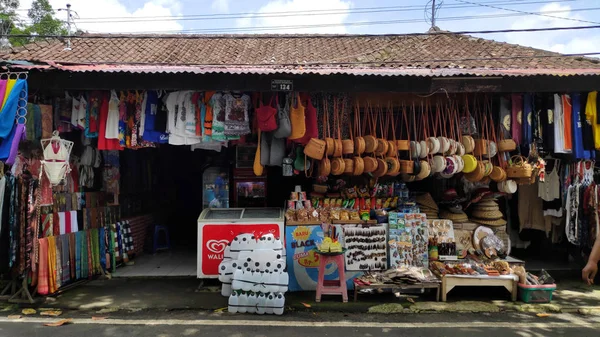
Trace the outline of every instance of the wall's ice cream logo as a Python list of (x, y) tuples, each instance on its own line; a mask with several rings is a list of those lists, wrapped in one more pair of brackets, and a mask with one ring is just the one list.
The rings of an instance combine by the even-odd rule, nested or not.
[(229, 241), (225, 240), (208, 240), (206, 243), (206, 248), (210, 251), (214, 253), (218, 254), (222, 253), (225, 249)]

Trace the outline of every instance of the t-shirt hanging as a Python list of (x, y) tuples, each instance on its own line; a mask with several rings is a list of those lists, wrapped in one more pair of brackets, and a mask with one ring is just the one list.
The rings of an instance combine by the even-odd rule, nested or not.
[(169, 134), (169, 144), (174, 145), (190, 145), (200, 143), (201, 141), (200, 137), (195, 137), (195, 125), (194, 123), (193, 132), (194, 136), (188, 136), (186, 130), (188, 118), (194, 119), (194, 113), (191, 102), (191, 95), (192, 91), (171, 92), (165, 99), (165, 103), (168, 113), (168, 117), (167, 130)]
[(229, 93), (224, 95), (226, 103), (225, 110), (225, 118), (224, 122), (225, 128), (224, 132), (226, 136), (239, 136), (251, 133), (249, 122), (248, 110), (250, 102), (250, 97), (247, 95), (233, 95)]
[(553, 95), (548, 94), (544, 94), (541, 99), (542, 103), (541, 112), (540, 111), (541, 136), (543, 140), (543, 146), (545, 151), (550, 152), (554, 152), (554, 136), (555, 138), (554, 129), (554, 100)]
[(588, 94), (588, 97), (586, 107), (586, 113), (585, 111), (587, 123), (589, 123), (591, 127), (593, 135), (593, 143), (596, 150), (600, 149), (600, 125), (597, 121), (598, 115), (597, 110), (598, 102), (598, 98), (597, 91), (593, 91)]
[(562, 95), (563, 108), (563, 112), (564, 130), (563, 128), (564, 136), (564, 147), (566, 152), (571, 153), (573, 148), (572, 139), (572, 129), (573, 131), (572, 122), (573, 120), (572, 115), (572, 111), (571, 96), (564, 94), (566, 95)]
[(591, 124), (588, 120), (585, 112), (587, 108), (588, 94), (586, 93), (581, 93), (580, 100), (580, 111), (579, 115), (582, 128), (582, 141), (584, 152), (584, 159), (590, 159), (595, 157), (594, 145), (593, 138), (593, 132)]
[(516, 94), (511, 95), (512, 106), (511, 121), (511, 125), (512, 139), (518, 144), (522, 143), (521, 142), (522, 127), (523, 101), (522, 95)]
[(555, 108), (553, 117), (554, 121), (554, 129), (553, 127), (554, 135), (554, 152), (559, 153), (566, 153), (571, 151), (565, 150), (564, 141), (565, 132), (564, 131), (565, 126), (564, 121), (563, 104), (562, 97), (556, 93), (554, 96), (554, 108)]
[[(581, 97), (579, 93), (571, 93), (572, 105), (572, 114), (571, 112), (572, 124), (571, 126), (572, 128), (573, 153), (576, 159), (584, 159), (585, 157), (583, 143), (581, 118), (580, 117)], [(589, 158), (589, 152), (588, 155)]]
[(106, 121), (106, 125), (105, 138), (108, 139), (119, 139), (119, 99), (115, 91), (113, 89), (110, 93), (110, 98), (108, 108), (108, 116)]

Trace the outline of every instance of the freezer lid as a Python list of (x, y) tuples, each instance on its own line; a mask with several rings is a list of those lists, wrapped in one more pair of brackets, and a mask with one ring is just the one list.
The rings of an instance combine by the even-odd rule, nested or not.
[(266, 220), (283, 221), (283, 212), (281, 208), (231, 208), (227, 209), (221, 208), (207, 208), (209, 209), (204, 209), (200, 215), (198, 220), (210, 220), (222, 222), (244, 220)]
[(241, 217), (244, 210), (239, 208), (237, 209), (227, 209), (211, 208), (203, 211), (200, 219), (213, 220), (239, 220)]
[(242, 215), (242, 219), (274, 219), (278, 220), (282, 217), (280, 208), (245, 208)]

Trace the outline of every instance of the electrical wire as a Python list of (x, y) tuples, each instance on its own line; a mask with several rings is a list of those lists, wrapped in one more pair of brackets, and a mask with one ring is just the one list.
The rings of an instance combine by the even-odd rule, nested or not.
[[(287, 30), (323, 28), (327, 28), (345, 26), (363, 26), (384, 25), (418, 23), (423, 22), (422, 19), (405, 19), (401, 20), (389, 20), (367, 21), (339, 23), (304, 25), (269, 26), (234, 27), (214, 28), (204, 28), (181, 30), (168, 30), (142, 31), (136, 33), (215, 33), (238, 32), (254, 32), (258, 31)], [(503, 18), (521, 16), (526, 16), (531, 14), (522, 13), (524, 14), (499, 14), (481, 15), (446, 17), (436, 18), (436, 22), (443, 21), (453, 21), (474, 20), (498, 18)], [(563, 12), (590, 11), (595, 11), (600, 10), (600, 7), (584, 8), (565, 11), (553, 11), (554, 13)]]
[[(291, 17), (300, 15), (305, 16), (310, 16), (352, 14), (379, 13), (384, 12), (397, 12), (420, 11), (424, 10), (422, 6), (388, 6), (386, 7), (367, 7), (344, 9), (309, 10), (277, 12), (254, 13), (250, 12), (240, 13), (218, 14), (181, 15), (171, 16), (150, 16), (128, 17), (110, 17), (80, 18), (79, 23), (120, 23), (118, 22), (171, 21), (206, 20), (240, 19), (247, 18)], [(547, 1), (537, 0), (526, 0), (515, 2), (504, 0), (498, 0), (490, 2), (496, 5), (517, 5), (540, 4), (548, 3)], [(453, 9), (472, 8), (479, 7), (476, 5), (470, 5), (459, 4), (455, 5), (448, 5), (444, 9)], [(570, 2), (579, 0), (558, 0), (554, 2)]]
[[(539, 16), (572, 21), (586, 23), (596, 24), (600, 24), (600, 22), (596, 21), (585, 20), (573, 18), (563, 17), (546, 14), (552, 12), (548, 11), (540, 13), (523, 11), (505, 8), (495, 6), (489, 4), (479, 3), (463, 0), (455, 0), (462, 3), (469, 4), (496, 9), (501, 10), (517, 13)], [(569, 11), (574, 11), (573, 9)], [(553, 12), (556, 13), (556, 11)]]
[[(481, 34), (514, 33), (538, 32), (553, 31), (578, 30), (599, 29), (600, 25), (593, 25), (589, 26), (578, 26), (514, 29), (486, 30), (444, 31), (417, 33), (393, 34), (364, 34), (358, 35), (336, 34), (323, 34), (317, 35), (313, 34), (309, 35), (305, 34), (290, 35), (280, 34), (257, 34), (229, 35), (238, 39), (248, 39), (279, 38), (284, 37), (288, 39), (299, 38), (333, 38), (346, 38), (369, 37), (377, 38), (394, 37), (424, 36), (435, 35), (468, 35)], [(182, 34), (159, 35), (127, 34), (111, 34), (91, 35), (73, 35), (68, 37), (71, 39), (113, 39), (120, 38), (143, 39), (196, 39), (200, 38), (209, 39), (222, 39), (225, 35), (204, 35)], [(61, 39), (67, 37), (62, 35), (42, 35), (20, 34), (0, 34), (1, 37), (18, 38), (46, 38)]]

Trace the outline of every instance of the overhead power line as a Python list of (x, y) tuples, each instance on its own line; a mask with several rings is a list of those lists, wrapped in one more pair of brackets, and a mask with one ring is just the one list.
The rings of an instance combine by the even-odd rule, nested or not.
[[(389, 20), (367, 21), (337, 23), (323, 24), (299, 25), (267, 26), (235, 27), (213, 28), (204, 28), (181, 30), (161, 30), (136, 32), (139, 33), (216, 33), (239, 32), (253, 32), (262, 31), (307, 29), (336, 27), (345, 26), (363, 26), (382, 25), (401, 24), (418, 23), (423, 22), (423, 19), (402, 19), (400, 20)], [(522, 16), (526, 16), (530, 14), (491, 14), (489, 15), (476, 15), (466, 16), (444, 17), (436, 18), (436, 21), (453, 21), (474, 20)], [(600, 7), (586, 8), (571, 10), (571, 12), (576, 11), (599, 11)], [(564, 12), (562, 11), (554, 11), (557, 12)]]
[[(270, 18), (274, 17), (278, 18), (300, 16), (317, 16), (330, 15), (386, 13), (399, 12), (422, 11), (423, 6), (389, 6), (387, 7), (373, 7), (353, 8), (346, 10), (342, 9), (297, 11), (275, 12), (253, 13), (208, 14), (198, 15), (158, 16), (120, 17), (111, 17), (83, 18), (77, 21), (80, 23), (119, 23), (157, 21), (191, 21), (214, 20), (242, 19), (249, 18), (253, 19)], [(515, 3), (505, 1), (493, 2), (494, 4), (511, 5), (544, 4), (548, 2), (539, 0), (526, 0)], [(479, 6), (473, 5), (457, 4), (459, 5), (448, 5), (443, 9), (454, 9), (475, 8)], [(577, 1), (575, 0), (558, 0), (558, 2), (569, 1)]]
[[(238, 39), (285, 38), (291, 39), (296, 38), (333, 38), (331, 37), (342, 38), (371, 37), (375, 38), (390, 37), (445, 35), (464, 35), (485, 34), (508, 33), (542, 32), (549, 31), (582, 30), (595, 29), (599, 29), (600, 25), (592, 25), (588, 26), (576, 26), (539, 28), (519, 29), (483, 30), (447, 31), (443, 31), (420, 33), (390, 34), (363, 34), (359, 35), (331, 34), (309, 35), (305, 34), (291, 35), (256, 34), (230, 35)], [(69, 38), (76, 39), (111, 39), (120, 38), (143, 39), (197, 39), (200, 37), (208, 39), (221, 39), (224, 35), (203, 35), (181, 34), (158, 35), (148, 34), (105, 34), (101, 35), (74, 35)], [(42, 35), (20, 34), (0, 34), (0, 36), (19, 38), (48, 38), (52, 39), (65, 38), (65, 36), (57, 35)]]
[[(473, 2), (464, 0), (455, 0), (462, 3), (474, 5), (496, 9), (516, 13), (539, 16), (572, 21), (585, 23), (600, 24), (600, 22), (573, 18), (557, 16), (548, 14), (552, 13), (556, 13), (559, 11), (548, 11), (540, 13), (524, 11), (517, 10), (500, 7), (494, 5), (482, 3)], [(574, 10), (568, 10), (567, 12), (576, 11)]]

